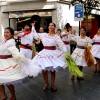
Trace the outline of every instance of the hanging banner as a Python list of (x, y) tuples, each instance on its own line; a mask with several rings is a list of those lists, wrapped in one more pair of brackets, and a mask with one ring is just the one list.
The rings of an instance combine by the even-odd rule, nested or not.
[(84, 16), (84, 5), (82, 4), (76, 4), (74, 7), (74, 20), (77, 21), (82, 21)]

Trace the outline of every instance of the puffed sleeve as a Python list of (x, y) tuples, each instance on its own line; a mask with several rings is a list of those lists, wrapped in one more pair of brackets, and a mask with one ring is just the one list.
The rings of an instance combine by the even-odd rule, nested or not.
[(27, 59), (24, 55), (21, 55), (15, 45), (15, 43), (12, 39), (11, 42), (9, 39), (7, 46), (8, 51), (10, 52), (15, 60), (19, 65), (21, 67), (21, 71), (23, 75), (24, 74), (28, 76), (29, 75), (34, 77), (38, 76), (38, 74), (42, 72), (42, 71), (41, 67), (37, 65), (34, 63), (31, 64), (31, 60)]
[(16, 47), (15, 42), (12, 38), (11, 40), (8, 40), (7, 43), (7, 47), (8, 51), (12, 54), (12, 56), (18, 60), (19, 57), (25, 57), (21, 55)]
[(95, 35), (92, 40), (94, 43), (95, 41), (96, 35)]
[(77, 38), (80, 36), (74, 36), (70, 34), (68, 34), (68, 39), (73, 41), (77, 42)]
[(27, 71), (30, 66), (30, 61), (23, 55), (21, 55), (17, 48), (16, 48), (14, 40), (8, 40), (7, 43), (7, 50), (11, 53), (13, 57), (15, 62), (18, 63), (21, 68), (21, 72), (24, 74), (29, 75), (29, 73), (31, 72)]
[(87, 36), (88, 40), (88, 46), (92, 46), (93, 40), (88, 37)]
[(61, 51), (66, 52), (67, 50), (64, 43), (63, 42), (59, 36), (56, 36), (56, 44), (59, 48)]

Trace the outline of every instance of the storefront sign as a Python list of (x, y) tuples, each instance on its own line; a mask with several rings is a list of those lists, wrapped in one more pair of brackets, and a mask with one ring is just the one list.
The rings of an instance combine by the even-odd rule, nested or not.
[(42, 12), (38, 12), (29, 11), (25, 12), (9, 12), (9, 18), (16, 18), (27, 17), (31, 17), (33, 15), (46, 16), (52, 16), (52, 12), (50, 11), (48, 11), (44, 12), (46, 11)]
[(74, 6), (74, 19), (75, 21), (79, 21), (83, 20), (84, 14), (84, 5), (82, 4), (78, 4)]

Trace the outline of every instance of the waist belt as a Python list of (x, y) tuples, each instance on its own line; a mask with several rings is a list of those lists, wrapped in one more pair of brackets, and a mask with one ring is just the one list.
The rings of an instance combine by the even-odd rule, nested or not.
[(5, 59), (12, 58), (12, 55), (0, 55), (0, 59)]
[(25, 44), (21, 44), (20, 48), (28, 49), (32, 50), (32, 46), (27, 45), (29, 44), (23, 45)]
[(51, 50), (56, 50), (56, 46), (44, 46), (44, 49)]
[(65, 45), (66, 44), (67, 45), (71, 43), (69, 42), (63, 41)]
[(95, 42), (92, 44), (96, 44), (100, 45), (100, 42)]
[(81, 49), (85, 49), (84, 46), (77, 46), (77, 48)]

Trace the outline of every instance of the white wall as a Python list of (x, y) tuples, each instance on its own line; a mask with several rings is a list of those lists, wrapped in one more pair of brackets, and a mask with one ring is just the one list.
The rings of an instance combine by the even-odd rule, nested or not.
[(18, 19), (10, 19), (10, 27), (14, 29), (15, 31), (17, 28), (16, 20)]
[(1, 13), (0, 20), (1, 18), (1, 22), (0, 25), (1, 23), (0, 28), (0, 34), (4, 35), (2, 34), (4, 34), (4, 29), (9, 26), (9, 20), (8, 13)]
[(69, 10), (69, 5), (63, 4), (59, 4), (58, 2), (57, 9), (58, 19), (56, 20), (58, 20), (60, 24), (59, 23), (59, 28), (63, 28), (66, 23), (70, 23), (70, 24), (73, 28), (74, 29), (78, 32), (77, 33), (79, 32), (79, 21), (74, 21), (74, 8), (72, 5)]

